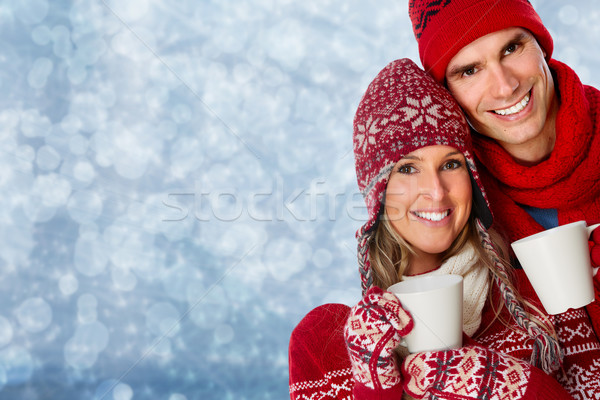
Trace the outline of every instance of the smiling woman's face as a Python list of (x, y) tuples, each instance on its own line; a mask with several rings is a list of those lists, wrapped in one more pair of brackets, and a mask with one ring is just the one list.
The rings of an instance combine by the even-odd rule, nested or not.
[[(463, 229), (467, 222), (471, 213), (472, 195), (471, 181), (464, 156), (453, 147), (438, 145), (421, 148), (406, 155), (394, 166), (387, 185), (385, 197), (385, 211), (393, 227), (416, 251), (417, 257), (437, 262), (441, 262), (441, 253), (448, 249)], [(411, 266), (412, 274), (426, 271), (414, 271)]]

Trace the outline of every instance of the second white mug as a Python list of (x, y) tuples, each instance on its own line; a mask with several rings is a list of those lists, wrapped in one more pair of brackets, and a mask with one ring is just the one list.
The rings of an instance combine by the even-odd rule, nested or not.
[(589, 253), (588, 242), (589, 235), (599, 224), (587, 227), (585, 221), (578, 221), (541, 232), (513, 242), (511, 245), (534, 289), (547, 312), (552, 315), (562, 313), (571, 308), (581, 308), (594, 300), (594, 291), (592, 271)]

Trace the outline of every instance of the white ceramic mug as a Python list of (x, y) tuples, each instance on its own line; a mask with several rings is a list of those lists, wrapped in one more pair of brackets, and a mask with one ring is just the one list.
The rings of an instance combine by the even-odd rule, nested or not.
[(563, 313), (571, 308), (580, 308), (594, 301), (594, 291), (592, 269), (589, 253), (588, 240), (590, 234), (599, 224), (587, 227), (584, 220), (552, 228), (516, 241), (511, 244), (514, 251), (539, 298), (547, 312), (552, 315)]
[(391, 286), (387, 289), (397, 296), (405, 309), (409, 311), (414, 321), (414, 328), (404, 339), (409, 351), (413, 353), (428, 351), (444, 350), (462, 347), (463, 301), (463, 277), (458, 275), (436, 275), (432, 276), (416, 277), (410, 280), (400, 282)]

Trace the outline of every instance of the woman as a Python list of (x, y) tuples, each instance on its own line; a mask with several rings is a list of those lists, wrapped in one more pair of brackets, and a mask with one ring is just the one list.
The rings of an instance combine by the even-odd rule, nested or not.
[[(583, 317), (581, 309), (553, 320), (543, 313), (534, 292), (520, 271), (515, 271), (515, 285), (488, 229), (492, 219), (472, 157), (468, 125), (450, 94), (408, 59), (393, 61), (378, 74), (361, 100), (354, 122), (354, 146), (358, 184), (369, 210), (368, 222), (357, 232), (359, 267), (364, 297), (353, 309), (340, 305), (324, 305), (310, 312), (292, 333), (290, 344), (290, 392), (293, 399), (399, 399), (404, 392), (415, 398), (470, 398), (553, 399), (590, 398), (590, 393), (597, 393), (600, 380), (600, 345), (591, 331), (579, 330)], [(412, 318), (393, 294), (380, 290), (416, 274), (461, 274), (464, 279), (464, 348), (454, 350), (413, 354), (401, 361), (396, 351), (401, 340), (412, 328)]]

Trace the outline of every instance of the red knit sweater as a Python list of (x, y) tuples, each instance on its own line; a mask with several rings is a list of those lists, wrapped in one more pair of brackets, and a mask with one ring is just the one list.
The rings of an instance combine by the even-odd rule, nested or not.
[[(293, 400), (323, 400), (330, 399), (347, 400), (354, 399), (352, 392), (353, 385), (350, 362), (343, 338), (343, 327), (349, 312), (350, 307), (339, 304), (327, 304), (314, 309), (300, 322), (291, 335), (289, 351), (290, 395)], [(570, 310), (552, 318), (565, 356), (562, 370), (554, 377), (543, 375), (546, 379), (527, 382), (528, 393), (534, 393), (541, 399), (570, 399), (569, 394), (575, 399), (600, 399), (600, 343), (591, 328), (585, 309)], [(529, 362), (532, 352), (532, 340), (528, 335), (517, 329), (508, 328), (498, 319), (494, 319), (494, 311), (488, 302), (483, 311), (481, 327), (473, 337), (478, 343), (498, 352), (510, 355)], [(516, 271), (517, 285), (520, 293), (537, 304), (537, 297), (522, 271)], [(367, 393), (361, 399), (369, 400), (386, 398), (384, 394), (375, 392)], [(509, 312), (504, 309), (504, 318), (510, 320)], [(499, 294), (496, 290), (494, 297), (498, 299)], [(511, 320), (513, 328), (516, 324)]]

